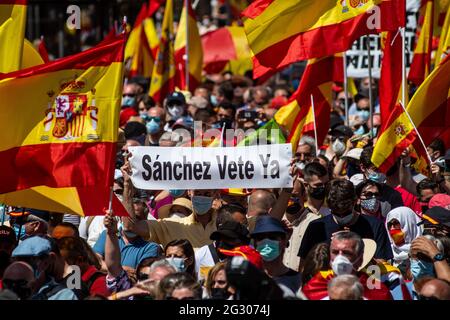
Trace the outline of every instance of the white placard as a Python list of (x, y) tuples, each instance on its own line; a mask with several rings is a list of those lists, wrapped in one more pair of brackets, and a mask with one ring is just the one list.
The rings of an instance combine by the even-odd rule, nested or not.
[(132, 169), (132, 182), (135, 187), (148, 190), (187, 189), (215, 189), (238, 188), (277, 188), (292, 187), (293, 183), (292, 178), (289, 173), (292, 150), (291, 144), (273, 144), (271, 145), (260, 145), (244, 147), (217, 147), (213, 148), (201, 147), (128, 147), (131, 154), (130, 161)]

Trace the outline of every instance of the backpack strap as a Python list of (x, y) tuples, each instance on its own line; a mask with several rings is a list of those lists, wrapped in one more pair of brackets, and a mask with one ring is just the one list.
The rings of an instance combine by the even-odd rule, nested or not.
[(208, 248), (211, 253), (214, 262), (216, 265), (219, 261), (220, 263), (220, 259), (217, 253), (216, 249), (214, 245), (214, 243), (212, 243), (208, 245)]

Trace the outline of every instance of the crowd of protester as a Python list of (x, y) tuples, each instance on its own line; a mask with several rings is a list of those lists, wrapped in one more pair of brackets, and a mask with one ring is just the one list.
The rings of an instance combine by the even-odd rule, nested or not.
[[(128, 211), (129, 217), (118, 218), (110, 211), (82, 218), (68, 214), (5, 206), (0, 229), (0, 299), (74, 300), (89, 299), (129, 300), (144, 299), (168, 300), (173, 299), (227, 299), (231, 300), (260, 299), (391, 300), (450, 299), (450, 153), (448, 141), (436, 140), (427, 147), (432, 160), (428, 176), (414, 170), (415, 159), (407, 148), (384, 175), (371, 162), (375, 137), (377, 128), (375, 111), (373, 126), (368, 116), (367, 79), (361, 79), (359, 96), (350, 100), (351, 110), (349, 126), (344, 125), (344, 105), (341, 86), (333, 86), (335, 97), (328, 136), (318, 151), (313, 137), (303, 135), (294, 154), (290, 173), (294, 178), (293, 188), (275, 189), (233, 190), (224, 185), (222, 190), (165, 190), (153, 191), (136, 189), (130, 180), (129, 146), (188, 147), (194, 140), (194, 121), (201, 121), (203, 131), (213, 128), (257, 129), (267, 123), (290, 96), (292, 90), (287, 83), (254, 85), (252, 79), (227, 73), (209, 76), (193, 93), (182, 91), (171, 92), (160, 106), (147, 96), (148, 80), (140, 77), (129, 79), (123, 90), (116, 169), (113, 191)], [(177, 130), (189, 133), (188, 140)], [(212, 141), (203, 139), (202, 144), (206, 146)]]

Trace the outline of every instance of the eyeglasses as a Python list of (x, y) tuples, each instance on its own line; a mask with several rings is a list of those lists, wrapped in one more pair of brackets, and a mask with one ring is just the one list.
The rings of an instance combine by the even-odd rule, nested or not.
[(149, 121), (154, 120), (155, 122), (159, 122), (162, 120), (160, 119), (162, 118), (153, 116), (149, 116), (145, 119)]
[(123, 94), (122, 97), (135, 97), (136, 95), (137, 94), (133, 94), (127, 93), (129, 94)]
[(117, 189), (113, 191), (115, 193), (113, 194), (119, 195), (123, 195), (123, 189)]
[(379, 198), (381, 196), (380, 193), (367, 192), (362, 194), (361, 193), (361, 197), (363, 197), (367, 199), (375, 198)]

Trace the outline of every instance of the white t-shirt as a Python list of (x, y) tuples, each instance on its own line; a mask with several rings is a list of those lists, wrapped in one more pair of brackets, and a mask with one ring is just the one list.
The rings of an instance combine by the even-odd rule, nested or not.
[[(91, 247), (93, 247), (97, 241), (100, 235), (105, 229), (103, 222), (104, 218), (104, 216), (95, 216), (94, 218), (90, 217), (83, 217), (80, 222), (79, 229), (80, 237), (86, 240)], [(87, 227), (87, 224), (88, 220), (92, 220), (91, 221)]]

